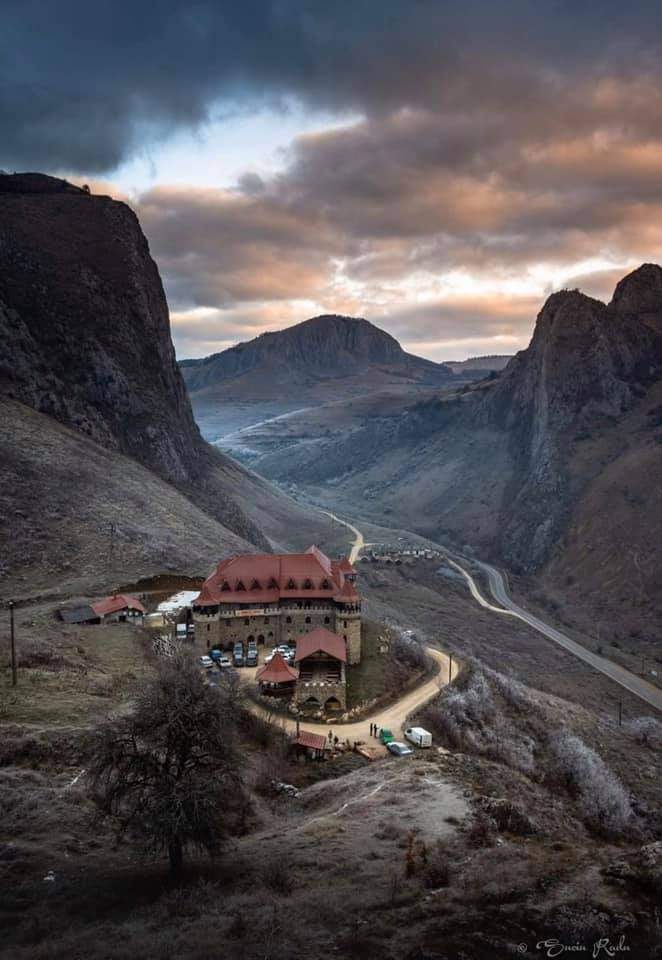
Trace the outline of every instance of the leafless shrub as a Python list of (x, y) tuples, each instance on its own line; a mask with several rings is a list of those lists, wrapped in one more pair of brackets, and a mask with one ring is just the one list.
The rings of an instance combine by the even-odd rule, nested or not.
[(450, 861), (447, 849), (441, 841), (438, 841), (429, 854), (428, 861), (423, 874), (423, 882), (426, 887), (434, 889), (450, 885), (451, 871)]
[(566, 734), (560, 734), (550, 740), (551, 753), (554, 759), (554, 772), (577, 797), (581, 815), (589, 827), (599, 833), (608, 836), (621, 836), (631, 824), (633, 814), (628, 795), (622, 785), (602, 759), (578, 737)]
[(639, 743), (643, 745), (658, 749), (662, 746), (662, 724), (653, 717), (639, 717), (627, 723), (626, 728), (627, 732)]
[(473, 816), (466, 834), (467, 842), (472, 846), (479, 848), (481, 847), (492, 846), (497, 829), (497, 825), (494, 819), (481, 809), (478, 809)]
[(492, 819), (499, 831), (525, 836), (535, 834), (537, 830), (535, 823), (518, 805), (505, 798), (494, 798), (485, 796), (478, 799), (482, 811)]
[(393, 641), (392, 648), (395, 659), (417, 670), (430, 670), (432, 667), (432, 660), (426, 650), (425, 646), (416, 638), (410, 635), (398, 633)]
[(281, 856), (272, 856), (265, 861), (262, 867), (261, 876), (264, 885), (276, 893), (282, 895), (288, 895), (292, 892), (294, 885), (290, 866), (286, 860)]

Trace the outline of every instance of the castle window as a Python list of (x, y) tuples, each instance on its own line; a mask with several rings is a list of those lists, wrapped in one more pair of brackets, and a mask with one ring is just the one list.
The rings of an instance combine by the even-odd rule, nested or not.
[(264, 617), (264, 623), (265, 625), (269, 624), (269, 617)]
[(250, 624), (250, 620), (249, 618), (245, 618), (244, 621), (244, 625), (248, 625)]
[(236, 591), (245, 591), (245, 586), (243, 582), (244, 581), (239, 580), (236, 585)]
[(292, 589), (296, 589), (296, 585), (295, 581), (291, 578), (290, 578), (287, 583), (287, 589), (292, 590)]
[(308, 578), (307, 577), (304, 581), (303, 586), (304, 589), (312, 589), (313, 587), (312, 581)]
[(230, 586), (226, 579), (224, 580), (221, 587), (221, 591), (230, 591)]
[(311, 617), (306, 617), (305, 620), (306, 625), (311, 623)]
[(251, 586), (251, 590), (257, 590), (261, 589), (261, 585), (257, 579), (253, 579)]
[(207, 624), (207, 632), (211, 631), (210, 630), (210, 624)]
[(231, 619), (226, 619), (225, 622), (227, 626), (231, 625), (232, 621)]
[(278, 589), (278, 584), (275, 579), (271, 577), (268, 584), (268, 589)]
[(292, 623), (292, 619), (291, 616), (287, 616), (286, 619), (286, 623), (290, 624)]
[(347, 620), (344, 620), (343, 623), (343, 627), (346, 628), (347, 628)]
[(320, 588), (321, 586), (321, 589), (326, 590), (331, 589), (329, 582), (326, 578), (321, 582)]

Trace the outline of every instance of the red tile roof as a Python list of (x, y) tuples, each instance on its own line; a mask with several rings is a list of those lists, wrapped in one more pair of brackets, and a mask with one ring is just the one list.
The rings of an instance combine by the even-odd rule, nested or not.
[(299, 745), (318, 750), (324, 750), (327, 744), (327, 737), (302, 730), (299, 733), (294, 742)]
[(324, 652), (336, 659), (346, 662), (347, 657), (345, 642), (343, 638), (323, 628), (319, 627), (312, 631), (297, 638), (296, 643), (295, 663), (319, 652)]
[(91, 604), (93, 611), (99, 616), (103, 616), (126, 609), (138, 611), (144, 615), (145, 610), (142, 604), (135, 598), (129, 595), (117, 594)]
[(347, 574), (352, 575), (356, 573), (355, 569), (350, 562), (348, 558), (344, 557), (338, 562), (338, 567), (343, 573)]
[(235, 604), (239, 603), (260, 604), (278, 603), (280, 599), (326, 599), (344, 602), (357, 602), (359, 598), (355, 588), (345, 577), (343, 566), (347, 561), (333, 562), (315, 546), (311, 546), (304, 554), (266, 554), (233, 556), (220, 562), (216, 570), (206, 580), (198, 597), (194, 602), (194, 606), (207, 606), (222, 603)]
[(256, 679), (261, 683), (281, 683), (290, 682), (298, 678), (298, 671), (286, 663), (284, 659), (280, 653), (276, 653), (268, 664), (266, 664), (256, 672)]

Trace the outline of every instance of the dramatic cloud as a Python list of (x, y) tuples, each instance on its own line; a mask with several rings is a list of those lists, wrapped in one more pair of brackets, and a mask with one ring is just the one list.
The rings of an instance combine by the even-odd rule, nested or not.
[(615, 277), (637, 262), (662, 258), (660, 164), (662, 160), (662, 6), (604, 0), (594, 3), (466, 0), (461, 5), (420, 0), (356, 0), (351, 5), (289, 0), (105, 2), (92, 5), (66, 0), (50, 7), (38, 0), (4, 3), (0, 50), (0, 165), (66, 171), (87, 178), (109, 174), (129, 158), (178, 132), (207, 124), (219, 134), (228, 118), (259, 108), (274, 117), (292, 101), (327, 116), (355, 118), (295, 138), (276, 172), (264, 173), (257, 145), (233, 187), (158, 186), (132, 198), (165, 278), (179, 355), (200, 354), (324, 311), (355, 313), (382, 324), (410, 347), (437, 358), (481, 350), (504, 352), (525, 345), (538, 308), (548, 292), (568, 284), (608, 297)]

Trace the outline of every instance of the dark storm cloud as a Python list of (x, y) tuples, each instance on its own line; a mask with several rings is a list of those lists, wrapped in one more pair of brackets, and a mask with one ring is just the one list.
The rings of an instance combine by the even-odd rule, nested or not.
[(70, 0), (50, 4), (40, 0), (4, 3), (0, 39), (0, 160), (5, 166), (62, 167), (87, 173), (109, 171), (140, 146), (179, 127), (196, 125), (214, 109), (243, 108), (292, 96), (317, 107), (358, 110), (373, 115), (412, 105), (447, 110), (513, 111), (536, 117), (540, 104), (558, 112), (564, 91), (577, 79), (608, 75), (631, 76), (656, 67), (662, 11), (653, 3), (624, 4), (611, 0), (591, 3), (467, 0), (462, 3), (439, 3), (428, 0), (358, 0), (350, 4), (303, 0), (186, 1), (182, 0), (102, 0), (93, 4)]

